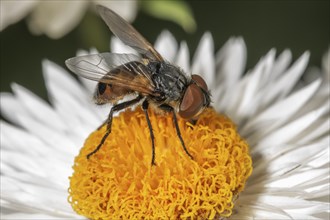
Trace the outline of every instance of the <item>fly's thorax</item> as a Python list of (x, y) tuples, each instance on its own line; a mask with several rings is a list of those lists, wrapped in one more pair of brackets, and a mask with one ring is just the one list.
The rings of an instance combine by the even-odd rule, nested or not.
[(183, 93), (187, 87), (188, 81), (181, 69), (173, 65), (166, 62), (150, 62), (148, 65), (152, 73), (152, 79), (155, 86), (157, 93), (161, 94), (161, 98), (167, 103), (174, 101), (179, 101), (182, 97)]

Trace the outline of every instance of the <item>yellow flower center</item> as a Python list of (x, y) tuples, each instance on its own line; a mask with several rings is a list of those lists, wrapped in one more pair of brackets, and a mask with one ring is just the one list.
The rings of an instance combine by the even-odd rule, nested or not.
[(149, 110), (149, 114), (155, 137), (156, 159), (156, 166), (151, 166), (151, 140), (146, 120), (142, 110), (138, 109), (134, 111), (128, 110), (113, 119), (112, 132), (98, 152), (87, 159), (86, 155), (95, 149), (105, 132), (105, 127), (92, 133), (76, 158), (73, 166), (74, 172), (70, 178), (69, 201), (76, 212), (89, 218), (94, 219), (165, 219), (194, 218), (211, 219), (215, 217), (227, 217), (231, 215), (235, 200), (240, 192), (244, 189), (245, 183), (252, 171), (252, 163), (247, 143), (239, 135), (234, 124), (227, 117), (218, 114), (212, 109), (206, 109), (194, 126), (184, 120), (178, 119), (182, 137), (188, 150), (195, 159), (190, 159), (183, 149), (174, 127), (171, 114), (158, 115)]

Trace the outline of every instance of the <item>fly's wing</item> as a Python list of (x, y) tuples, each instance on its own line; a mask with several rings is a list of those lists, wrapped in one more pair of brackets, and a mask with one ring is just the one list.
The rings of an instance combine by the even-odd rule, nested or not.
[(88, 79), (99, 81), (103, 76), (122, 64), (134, 61), (139, 61), (142, 59), (138, 56), (133, 54), (127, 54), (105, 53), (101, 53), (99, 54), (94, 54), (86, 55), (70, 58), (65, 61), (66, 64), (69, 69), (78, 75)]
[(104, 53), (98, 54), (88, 55), (71, 58), (65, 61), (68, 68), (73, 72), (82, 77), (92, 80), (118, 86), (146, 94), (153, 94), (154, 90), (154, 86), (151, 77), (150, 73), (146, 67), (141, 61), (141, 58), (135, 55), (131, 54), (122, 54)]
[(103, 6), (99, 5), (98, 4), (97, 9), (102, 18), (113, 33), (124, 43), (129, 46), (133, 48), (146, 58), (153, 60), (163, 61), (163, 58), (161, 56), (153, 47), (139, 32), (120, 16), (111, 10)]

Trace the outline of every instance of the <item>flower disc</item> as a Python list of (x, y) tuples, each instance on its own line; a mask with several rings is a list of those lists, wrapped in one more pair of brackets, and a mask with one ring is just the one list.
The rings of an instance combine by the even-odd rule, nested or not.
[(149, 114), (155, 137), (156, 159), (156, 166), (151, 166), (151, 141), (147, 122), (143, 111), (139, 109), (134, 111), (128, 110), (113, 119), (111, 133), (99, 151), (87, 159), (86, 155), (95, 149), (107, 129), (104, 127), (94, 132), (89, 136), (79, 154), (75, 159), (73, 176), (70, 178), (69, 201), (77, 213), (92, 219), (135, 219), (194, 218), (199, 217), (203, 218), (226, 217), (231, 215), (235, 200), (240, 192), (244, 189), (245, 183), (252, 171), (252, 163), (247, 143), (237, 133), (235, 125), (227, 117), (218, 114), (212, 109), (206, 109), (194, 126), (183, 119), (178, 119), (181, 134), (187, 148), (194, 158), (190, 159), (183, 149), (175, 129), (171, 114), (160, 115), (149, 110)]

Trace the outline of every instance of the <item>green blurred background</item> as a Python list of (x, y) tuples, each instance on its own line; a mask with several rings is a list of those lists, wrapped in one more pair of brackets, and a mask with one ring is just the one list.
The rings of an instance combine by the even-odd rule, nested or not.
[[(320, 66), (322, 56), (329, 46), (330, 26), (330, 6), (329, 1), (306, 0), (302, 1), (184, 1), (190, 6), (197, 25), (196, 31), (192, 33), (185, 32), (182, 27), (173, 22), (155, 18), (143, 10), (138, 9), (137, 16), (133, 24), (152, 44), (162, 30), (167, 29), (172, 33), (178, 41), (186, 40), (192, 56), (202, 35), (208, 30), (212, 33), (217, 51), (231, 36), (242, 36), (246, 42), (248, 55), (246, 69), (251, 69), (257, 63), (261, 56), (265, 55), (271, 48), (276, 48), (278, 53), (287, 48), (291, 49), (294, 60), (307, 50), (311, 52), (310, 66)], [(41, 66), (41, 60), (45, 58), (51, 60), (64, 67), (64, 61), (68, 58), (75, 56), (77, 49), (88, 49), (95, 46), (99, 51), (108, 51), (111, 34), (102, 21), (93, 11), (89, 9), (81, 22), (72, 32), (57, 40), (53, 40), (45, 36), (35, 36), (30, 33), (24, 20), (9, 27), (0, 33), (1, 58), (0, 62), (1, 72), (1, 91), (10, 91), (10, 82), (17, 82), (45, 99), (47, 95), (43, 80)], [(91, 31), (91, 26), (101, 28)]]

